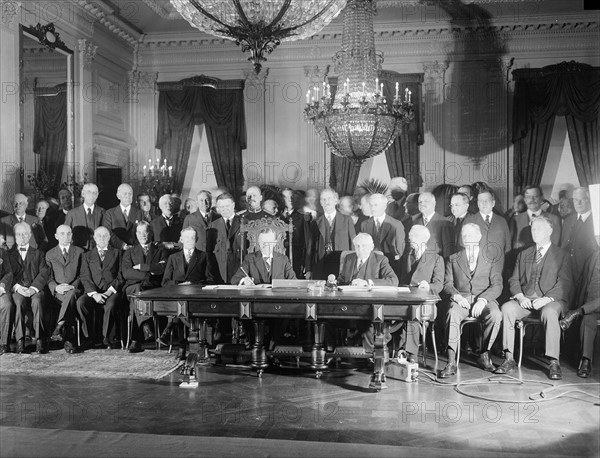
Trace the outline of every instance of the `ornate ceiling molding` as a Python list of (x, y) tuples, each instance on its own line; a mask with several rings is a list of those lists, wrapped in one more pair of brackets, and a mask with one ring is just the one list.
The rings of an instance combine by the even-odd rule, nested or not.
[(163, 19), (171, 20), (182, 19), (182, 17), (174, 8), (171, 3), (158, 2), (157, 0), (142, 0), (144, 3)]
[(113, 8), (110, 7), (102, 1), (82, 0), (77, 0), (79, 5), (85, 12), (88, 20), (93, 18), (93, 22), (98, 22), (111, 32), (133, 47), (140, 39), (142, 35), (136, 30), (117, 17)]
[[(408, 6), (414, 7), (426, 5), (439, 6), (439, 0), (377, 0), (377, 9), (400, 8)], [(479, 5), (492, 4), (525, 3), (541, 2), (545, 0), (463, 0), (463, 4), (475, 4)]]
[(14, 19), (19, 13), (22, 5), (20, 1), (10, 0), (0, 0), (0, 22), (10, 27), (13, 23)]
[(92, 64), (96, 56), (98, 46), (86, 39), (79, 39), (78, 42), (78, 48), (81, 68), (87, 70), (91, 70)]

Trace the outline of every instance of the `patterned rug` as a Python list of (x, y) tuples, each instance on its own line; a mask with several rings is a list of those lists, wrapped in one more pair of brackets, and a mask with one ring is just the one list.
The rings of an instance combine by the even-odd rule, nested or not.
[(102, 378), (112, 379), (120, 378), (153, 379), (157, 380), (167, 375), (175, 370), (180, 363), (175, 360), (174, 355), (162, 350), (146, 350), (141, 353), (131, 354), (121, 350), (89, 350), (83, 353), (67, 354), (66, 352), (56, 350), (43, 355), (35, 354), (22, 354), (18, 355), (14, 353), (0, 355), (0, 373), (7, 374)]

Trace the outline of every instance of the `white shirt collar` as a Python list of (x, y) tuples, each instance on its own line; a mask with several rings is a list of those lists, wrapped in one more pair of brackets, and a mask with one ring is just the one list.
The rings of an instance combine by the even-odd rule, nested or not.
[(550, 247), (551, 246), (551, 242), (548, 243), (542, 246), (536, 245), (536, 250), (541, 248), (541, 254), (542, 258), (543, 258)]
[(61, 252), (65, 250), (65, 248), (68, 252), (70, 248), (70, 244), (66, 245), (60, 245), (60, 244), (58, 245), (61, 251)]
[(26, 248), (24, 249), (28, 250), (30, 245), (28, 244), (24, 246), (18, 246), (18, 248), (19, 252), (21, 248)]
[(127, 212), (128, 214), (131, 210), (131, 205), (130, 205), (126, 207), (122, 207), (124, 206), (120, 205), (122, 212), (128, 211)]
[(590, 209), (588, 212), (581, 214), (577, 214), (578, 220), (580, 216), (582, 220), (584, 222), (586, 222), (587, 218), (591, 215), (592, 211)]
[(62, 209), (62, 210), (65, 215), (68, 214), (68, 210)]
[(485, 218), (489, 216), (490, 222), (493, 218), (493, 210), (489, 215), (483, 214), (481, 211), (480, 214), (482, 217), (484, 221), (487, 219)]
[(542, 209), (540, 209), (536, 212), (532, 212), (531, 210), (527, 209), (527, 212), (529, 219), (532, 219), (533, 216), (537, 217), (541, 215), (542, 211)]
[(86, 214), (88, 211), (88, 209), (91, 209), (92, 213), (94, 212), (95, 204), (91, 206), (87, 206), (84, 202), (83, 206)]
[(382, 225), (385, 219), (386, 215), (385, 214), (379, 217), (373, 217), (375, 221), (378, 221), (380, 225)]
[(336, 215), (336, 211), (335, 211), (331, 213), (325, 213), (325, 217), (329, 220), (334, 219)]

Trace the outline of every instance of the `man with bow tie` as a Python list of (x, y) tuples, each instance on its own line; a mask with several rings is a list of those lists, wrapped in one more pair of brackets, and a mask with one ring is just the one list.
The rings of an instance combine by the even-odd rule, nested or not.
[[(81, 272), (81, 281), (85, 293), (77, 300), (77, 309), (82, 322), (82, 331), (86, 340), (86, 347), (91, 347), (95, 341), (101, 341), (105, 348), (118, 348), (112, 337), (117, 315), (121, 307), (123, 279), (120, 274), (121, 258), (121, 250), (109, 246), (111, 235), (106, 227), (100, 226), (94, 231), (95, 248), (83, 254)], [(99, 308), (103, 309), (102, 336), (95, 336), (93, 315), (94, 311)]]
[(55, 236), (59, 243), (46, 254), (46, 261), (50, 269), (49, 288), (53, 298), (60, 306), (56, 327), (50, 338), (54, 341), (64, 341), (65, 352), (73, 353), (75, 349), (73, 343), (68, 339), (73, 336), (67, 336), (68, 327), (73, 321), (76, 315), (76, 301), (82, 294), (80, 274), (81, 268), (81, 257), (85, 250), (72, 244), (73, 234), (71, 228), (65, 224), (58, 227)]
[(98, 187), (93, 183), (86, 183), (83, 187), (81, 194), (84, 201), (82, 205), (71, 210), (67, 213), (64, 224), (70, 226), (73, 232), (73, 244), (86, 250), (92, 249), (94, 243), (93, 238), (94, 230), (103, 223), (104, 209), (95, 204), (99, 193)]
[(197, 234), (197, 239), (196, 248), (202, 252), (206, 252), (207, 231), (210, 223), (221, 217), (216, 212), (212, 210), (212, 195), (209, 191), (203, 190), (197, 194), (197, 203), (198, 209), (193, 213), (185, 217), (183, 224), (183, 228), (191, 227), (195, 229)]
[(23, 194), (18, 193), (14, 195), (13, 204), (14, 213), (6, 216), (0, 219), (0, 233), (4, 238), (7, 248), (11, 249), (15, 242), (15, 236), (13, 230), (14, 226), (18, 223), (23, 222), (27, 223), (31, 227), (32, 235), (29, 242), (31, 247), (42, 249), (47, 241), (47, 237), (43, 227), (38, 217), (27, 214), (26, 211), (28, 207), (28, 198)]
[(538, 310), (544, 327), (546, 356), (550, 359), (549, 378), (553, 380), (560, 380), (562, 376), (559, 360), (560, 346), (560, 332), (559, 319), (561, 314), (566, 312), (571, 284), (571, 265), (569, 255), (551, 242), (554, 222), (543, 215), (533, 219), (531, 230), (534, 245), (526, 249), (518, 254), (513, 273), (509, 280), (511, 299), (502, 305), (503, 343), (505, 359), (495, 372), (501, 374), (512, 372), (517, 366), (514, 359), (515, 321), (530, 315)]
[(160, 244), (161, 248), (168, 250), (170, 255), (179, 249), (178, 243), (183, 223), (182, 219), (178, 215), (174, 214), (174, 198), (169, 194), (165, 194), (159, 198), (159, 207), (162, 213), (161, 215), (154, 218), (151, 223), (154, 238), (154, 242)]
[(10, 292), (12, 300), (15, 305), (15, 335), (17, 342), (16, 353), (23, 353), (25, 349), (24, 341), (25, 333), (25, 318), (28, 314), (33, 316), (33, 325), (38, 353), (44, 353), (48, 350), (46, 337), (43, 324), (46, 313), (44, 298), (44, 288), (48, 282), (50, 271), (45, 259), (43, 252), (30, 246), (29, 242), (32, 236), (31, 227), (26, 223), (18, 223), (14, 226), (15, 244), (8, 253), (9, 263), (13, 273), (13, 285)]
[(450, 252), (451, 254), (460, 251), (461, 247), (461, 230), (467, 216), (472, 215), (469, 211), (470, 200), (467, 194), (458, 192), (452, 195), (450, 203), (450, 209), (452, 214), (447, 217), (451, 224), (453, 229), (454, 238), (453, 239), (453, 246)]
[(121, 183), (118, 188), (116, 195), (120, 202), (119, 205), (106, 211), (104, 215), (103, 226), (108, 230), (111, 235), (110, 240), (110, 245), (114, 248), (122, 250), (126, 250), (132, 247), (135, 243), (135, 223), (143, 219), (142, 211), (132, 205), (133, 197), (133, 189), (128, 183)]
[[(192, 227), (188, 227), (182, 230), (180, 237), (180, 242), (182, 245), (182, 250), (172, 255), (168, 258), (162, 282), (162, 286), (184, 285), (204, 285), (213, 283), (212, 276), (207, 267), (207, 257), (206, 253), (197, 249), (196, 245), (198, 237), (197, 231)], [(180, 322), (179, 331), (180, 342), (177, 359), (186, 360), (186, 353), (187, 341), (184, 336), (183, 324), (174, 317), (169, 317), (169, 322), (159, 339), (161, 343), (166, 344), (171, 328), (177, 321)]]
[(458, 252), (450, 255), (446, 263), (444, 286), (444, 291), (450, 299), (449, 309), (446, 314), (446, 324), (448, 339), (448, 362), (446, 366), (440, 373), (440, 378), (445, 378), (457, 374), (456, 353), (460, 336), (460, 323), (468, 317), (477, 318), (484, 323), (483, 339), (483, 347), (477, 362), (478, 367), (490, 371), (495, 370), (490, 358), (489, 352), (499, 332), (502, 316), (496, 300), (501, 295), (503, 284), (502, 273), (504, 257), (488, 258), (480, 245), (482, 235), (480, 227), (473, 223), (464, 223), (461, 231), (462, 243), (463, 248)]

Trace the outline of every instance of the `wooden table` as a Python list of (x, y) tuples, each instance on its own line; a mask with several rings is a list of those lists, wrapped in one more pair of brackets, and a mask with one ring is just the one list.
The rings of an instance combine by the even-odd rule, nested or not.
[(306, 289), (279, 288), (273, 289), (210, 289), (199, 286), (171, 286), (142, 292), (137, 295), (136, 313), (142, 316), (152, 317), (156, 315), (181, 317), (191, 322), (195, 318), (199, 318), (198, 337), (200, 361), (207, 360), (206, 324), (208, 319), (232, 317), (253, 322), (255, 338), (251, 349), (251, 367), (257, 371), (259, 376), (269, 364), (263, 343), (265, 319), (278, 318), (299, 318), (313, 323), (314, 339), (311, 355), (311, 367), (319, 376), (321, 371), (327, 368), (326, 351), (324, 344), (324, 326), (326, 320), (368, 320), (373, 323), (375, 331), (374, 368), (369, 387), (376, 390), (385, 388), (384, 322), (388, 320), (408, 320), (417, 318), (423, 321), (435, 319), (438, 296), (425, 289), (410, 288), (410, 292), (386, 291), (310, 291)]

